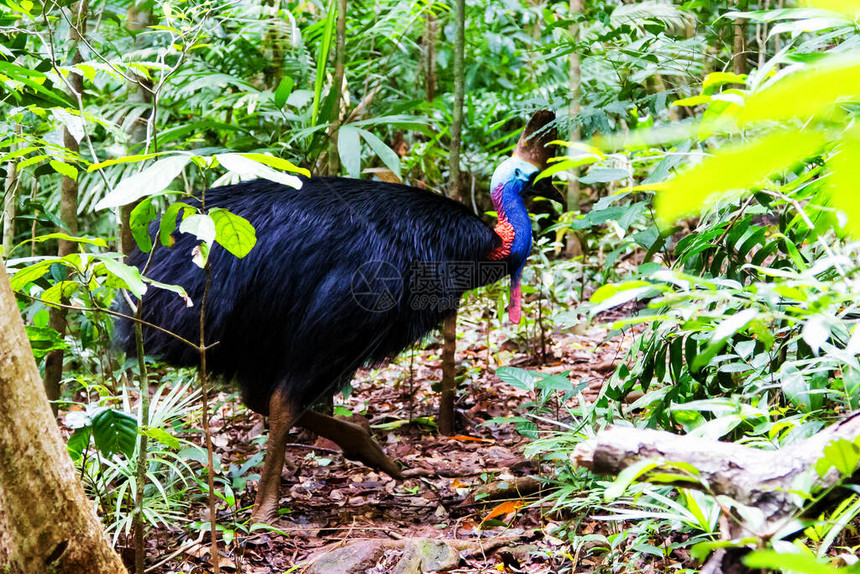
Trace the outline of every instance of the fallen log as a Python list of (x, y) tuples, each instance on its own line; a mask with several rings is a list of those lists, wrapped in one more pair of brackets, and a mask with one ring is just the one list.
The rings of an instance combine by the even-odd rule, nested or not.
[[(650, 473), (659, 473), (663, 484), (667, 474), (677, 474), (676, 485), (705, 491), (713, 495), (725, 495), (742, 505), (758, 509), (764, 517), (763, 524), (749, 524), (739, 513), (720, 517), (721, 540), (733, 540), (753, 536), (759, 540), (768, 539), (782, 528), (801, 511), (805, 500), (793, 491), (804, 474), (811, 473), (810, 483), (822, 491), (836, 485), (845, 477), (833, 467), (821, 477), (813, 469), (827, 445), (838, 439), (853, 441), (860, 435), (860, 413), (854, 413), (807, 439), (777, 450), (767, 450), (731, 443), (677, 435), (663, 431), (614, 426), (598, 433), (595, 438), (579, 444), (571, 455), (573, 464), (589, 469), (598, 474), (616, 475), (631, 465), (644, 460), (659, 461), (655, 468), (643, 473), (638, 480), (647, 481)], [(702, 570), (702, 574), (721, 574), (751, 572), (740, 562), (747, 549), (722, 549), (714, 552)], [(670, 463), (684, 463), (698, 470), (697, 477)]]

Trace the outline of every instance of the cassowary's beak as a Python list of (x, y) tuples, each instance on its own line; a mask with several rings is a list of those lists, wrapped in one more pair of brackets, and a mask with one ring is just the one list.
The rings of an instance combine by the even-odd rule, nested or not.
[(563, 207), (566, 203), (564, 198), (551, 182), (549, 178), (545, 178), (533, 185), (527, 190), (525, 195), (528, 197), (539, 197), (555, 201), (561, 203)]

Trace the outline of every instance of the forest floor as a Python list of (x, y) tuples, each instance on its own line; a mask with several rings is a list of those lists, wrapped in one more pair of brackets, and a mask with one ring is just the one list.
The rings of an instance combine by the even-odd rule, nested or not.
[[(567, 544), (552, 535), (560, 519), (538, 503), (541, 483), (526, 477), (542, 475), (537, 464), (522, 455), (528, 441), (510, 424), (481, 424), (491, 418), (522, 414), (521, 405), (535, 399), (533, 393), (502, 383), (493, 373), (499, 365), (524, 367), (546, 373), (569, 372), (573, 382), (589, 381), (585, 398), (594, 397), (632, 340), (631, 334), (609, 338), (606, 323), (596, 323), (581, 335), (556, 329), (545, 338), (545, 355), (540, 344), (512, 338), (510, 331), (502, 330), (489, 334), (494, 354), (488, 355), (486, 335), (465, 335), (458, 343), (457, 362), (470, 387), (457, 406), (460, 434), (452, 437), (439, 436), (428, 424), (437, 411), (438, 393), (431, 387), (440, 379), (440, 346), (432, 346), (405, 354), (386, 368), (359, 371), (350, 397), (338, 405), (367, 418), (387, 454), (408, 469), (401, 483), (343, 458), (335, 446), (321, 439), (314, 443), (294, 428), (282, 477), (281, 494), (282, 516), (272, 530), (247, 531), (247, 522), (256, 489), (256, 475), (264, 446), (263, 418), (237, 405), (235, 395), (222, 395), (212, 426), (214, 445), (225, 472), (249, 486), (236, 493), (239, 511), (219, 508), (219, 523), (231, 539), (221, 558), (222, 571), (255, 574), (294, 572), (423, 572), (439, 569), (460, 573), (493, 571), (522, 572), (591, 571), (598, 565), (591, 559), (574, 559)], [(208, 542), (198, 535), (202, 530), (167, 528), (152, 531), (148, 539), (149, 573), (211, 572)], [(203, 523), (209, 516), (202, 496), (188, 510), (189, 519)], [(605, 523), (580, 524), (581, 532), (606, 531)], [(491, 492), (486, 498), (475, 495), (482, 488)], [(408, 555), (424, 553), (424, 563)], [(513, 487), (514, 495), (505, 494), (504, 487)]]

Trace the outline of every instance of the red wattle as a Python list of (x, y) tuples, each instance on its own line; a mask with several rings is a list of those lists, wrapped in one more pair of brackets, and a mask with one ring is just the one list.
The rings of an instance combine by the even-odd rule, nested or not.
[(522, 307), (521, 309), (522, 300), (521, 291), (521, 287), (518, 282), (516, 285), (512, 285), (510, 295), (511, 302), (508, 311), (510, 321), (515, 324), (520, 324)]

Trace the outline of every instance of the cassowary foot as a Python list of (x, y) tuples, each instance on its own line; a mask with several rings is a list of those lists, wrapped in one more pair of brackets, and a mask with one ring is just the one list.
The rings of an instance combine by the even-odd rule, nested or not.
[(299, 420), (297, 424), (336, 443), (341, 449), (345, 458), (361, 462), (371, 468), (385, 473), (399, 481), (403, 478), (401, 469), (392, 459), (387, 456), (379, 445), (362, 426), (312, 411), (307, 411)]

